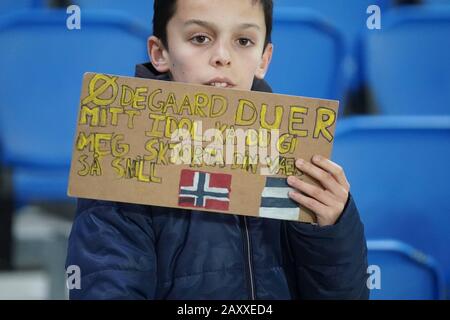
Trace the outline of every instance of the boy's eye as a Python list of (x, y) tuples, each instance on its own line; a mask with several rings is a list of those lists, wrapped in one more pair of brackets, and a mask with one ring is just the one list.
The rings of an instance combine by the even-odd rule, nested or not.
[(193, 37), (192, 36), (191, 41), (195, 44), (204, 44), (206, 43), (210, 40), (207, 36), (203, 35), (198, 35)]
[(245, 47), (246, 47), (252, 44), (252, 41), (250, 39), (246, 38), (239, 38), (238, 41), (239, 45)]

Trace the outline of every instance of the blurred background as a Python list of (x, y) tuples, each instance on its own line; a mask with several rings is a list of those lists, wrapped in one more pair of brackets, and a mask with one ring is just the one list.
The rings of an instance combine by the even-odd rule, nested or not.
[[(449, 299), (450, 292), (450, 98), (450, 0), (274, 0), (275, 6), (273, 38), (274, 56), (267, 78), (276, 93), (335, 99), (340, 100), (340, 110), (332, 159), (345, 168), (365, 227), (368, 244), (372, 299)], [(89, 71), (134, 76), (134, 65), (147, 61), (146, 40), (152, 33), (153, 0), (0, 0), (0, 299), (67, 299), (65, 263), (67, 241), (77, 202), (65, 196), (83, 72)], [(66, 22), (74, 11), (66, 11), (72, 3), (81, 9), (81, 28), (71, 30)]]

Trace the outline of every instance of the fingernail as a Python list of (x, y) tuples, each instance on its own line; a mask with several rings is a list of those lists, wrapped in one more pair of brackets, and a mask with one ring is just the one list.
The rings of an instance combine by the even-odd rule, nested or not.
[(304, 164), (304, 160), (302, 159), (298, 159), (297, 162), (297, 166), (302, 166)]
[(322, 157), (319, 155), (315, 155), (314, 158), (314, 160), (318, 162), (322, 160)]

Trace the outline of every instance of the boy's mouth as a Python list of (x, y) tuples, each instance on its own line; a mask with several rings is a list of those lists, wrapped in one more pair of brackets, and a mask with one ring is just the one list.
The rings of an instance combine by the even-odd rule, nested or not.
[(229, 79), (225, 78), (215, 78), (203, 84), (207, 85), (222, 88), (230, 88), (235, 87), (235, 84), (230, 81)]

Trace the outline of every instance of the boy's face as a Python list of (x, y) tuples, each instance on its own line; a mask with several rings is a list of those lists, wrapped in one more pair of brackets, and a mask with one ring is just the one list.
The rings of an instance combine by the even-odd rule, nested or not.
[(272, 51), (271, 43), (264, 49), (266, 30), (263, 7), (259, 1), (245, 0), (178, 0), (175, 14), (167, 24), (167, 36), (168, 48), (164, 48), (160, 40), (153, 36), (149, 40), (149, 51), (153, 65), (160, 72), (170, 72), (174, 81), (229, 87), (247, 90), (251, 88), (254, 77), (263, 78), (270, 62)]

